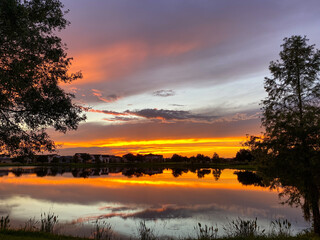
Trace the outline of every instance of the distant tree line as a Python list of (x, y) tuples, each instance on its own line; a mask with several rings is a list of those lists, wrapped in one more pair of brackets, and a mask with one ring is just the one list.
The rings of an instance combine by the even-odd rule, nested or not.
[(27, 163), (50, 163), (54, 164), (73, 163), (103, 164), (104, 163), (152, 163), (164, 162), (185, 163), (193, 163), (197, 164), (216, 163), (252, 163), (255, 159), (253, 155), (250, 150), (246, 149), (240, 149), (236, 154), (235, 158), (222, 158), (215, 152), (212, 157), (206, 156), (202, 154), (198, 154), (195, 156), (188, 157), (177, 154), (173, 154), (171, 158), (165, 158), (161, 155), (147, 154), (148, 155), (137, 154), (135, 155), (131, 153), (126, 154), (121, 157), (112, 155), (94, 155), (86, 153), (78, 153), (73, 156), (60, 156), (55, 154), (45, 155), (23, 156), (19, 156), (13, 159), (12, 158), (12, 162)]
[(201, 163), (228, 163), (232, 162), (239, 163), (247, 163), (252, 162), (255, 160), (250, 150), (246, 149), (241, 149), (235, 154), (237, 155), (233, 158), (223, 158), (221, 157), (215, 152), (211, 158), (202, 154), (198, 154), (195, 156), (190, 157), (182, 156), (178, 154), (175, 154), (169, 159), (166, 161), (175, 162), (180, 162)]

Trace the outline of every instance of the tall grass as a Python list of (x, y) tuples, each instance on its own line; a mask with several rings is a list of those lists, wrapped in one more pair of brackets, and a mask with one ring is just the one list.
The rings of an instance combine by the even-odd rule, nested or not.
[(155, 240), (157, 239), (154, 233), (154, 230), (150, 228), (147, 227), (145, 221), (141, 221), (140, 220), (139, 225), (137, 229), (138, 235), (138, 239), (141, 240)]
[(291, 227), (291, 223), (286, 219), (277, 219), (271, 222), (271, 231), (270, 235), (272, 236), (276, 236), (287, 237), (291, 236), (292, 232)]
[(226, 233), (228, 237), (254, 237), (265, 234), (265, 229), (260, 229), (260, 226), (257, 225), (257, 217), (253, 220), (244, 220), (240, 218), (237, 219), (232, 221), (223, 226), (223, 229)]
[(50, 213), (42, 213), (41, 216), (40, 224), (41, 222), (40, 230), (41, 232), (52, 233), (53, 233), (54, 229), (54, 228), (58, 222), (58, 216), (53, 213), (49, 212)]
[[(200, 240), (231, 239), (291, 239), (309, 239), (320, 240), (319, 236), (315, 236), (313, 232), (307, 231), (300, 233), (295, 237), (292, 236), (291, 223), (285, 219), (278, 219), (271, 222), (270, 229), (268, 233), (257, 224), (257, 218), (253, 220), (246, 220), (239, 218), (229, 221), (227, 224), (222, 226), (222, 227), (225, 232), (225, 236), (218, 236), (218, 226), (211, 226), (203, 225), (200, 223), (194, 227), (195, 235), (194, 237), (183, 238), (179, 240), (194, 240), (192, 239)], [(19, 229), (13, 230), (10, 227), (10, 221), (9, 216), (2, 216), (0, 219), (0, 240), (2, 235), (8, 234), (14, 232), (24, 232), (30, 235), (31, 233), (38, 234), (46, 234), (49, 236), (55, 236), (60, 239), (60, 235), (52, 235), (54, 231), (55, 227), (58, 222), (58, 217), (52, 213), (43, 213), (39, 222), (35, 218), (31, 218), (26, 222), (24, 226)], [(94, 228), (92, 232), (91, 239), (100, 240), (115, 240), (117, 237), (110, 224), (104, 221), (96, 220), (94, 223)], [(147, 226), (145, 221), (140, 221), (137, 230), (137, 234), (136, 238), (129, 237), (130, 239), (147, 240), (165, 239), (156, 236), (153, 229)], [(165, 238), (168, 239), (175, 239), (173, 238)], [(67, 238), (61, 238), (62, 239), (68, 239)]]
[(112, 240), (114, 237), (114, 232), (113, 232), (111, 224), (104, 221), (102, 221), (102, 222), (97, 219), (94, 223), (94, 229), (92, 233), (92, 235), (93, 239), (98, 240)]
[(4, 217), (2, 216), (0, 220), (0, 229), (1, 231), (8, 230), (10, 226), (10, 222), (9, 215), (8, 215)]
[(218, 237), (218, 227), (212, 227), (214, 226), (209, 227), (206, 225), (205, 225), (202, 227), (201, 223), (198, 223), (198, 226), (194, 227), (196, 234), (198, 240), (208, 240), (217, 239)]

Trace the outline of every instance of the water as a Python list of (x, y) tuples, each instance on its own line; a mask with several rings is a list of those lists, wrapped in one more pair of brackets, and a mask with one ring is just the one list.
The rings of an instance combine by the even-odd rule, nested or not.
[(265, 187), (250, 185), (244, 185), (239, 182), (235, 170), (227, 169), (220, 171), (216, 169), (122, 169), (118, 168), (112, 169), (52, 169), (30, 168), (0, 168), (0, 215), (9, 215), (15, 225), (21, 225), (32, 217), (39, 219), (41, 214), (51, 212), (59, 216), (60, 232), (65, 232), (80, 236), (90, 236), (92, 225), (97, 219), (110, 223), (115, 231), (120, 235), (133, 236), (137, 234), (137, 229), (140, 221), (145, 221), (147, 226), (153, 229), (157, 236), (170, 236), (181, 237), (194, 236), (194, 228), (198, 223), (218, 226), (220, 234), (223, 234), (222, 226), (238, 217), (245, 219), (258, 219), (258, 224), (269, 230), (271, 220), (279, 218), (287, 218), (293, 225), (293, 229), (297, 232), (311, 226), (303, 219), (301, 209), (279, 204), (278, 191), (272, 191)]

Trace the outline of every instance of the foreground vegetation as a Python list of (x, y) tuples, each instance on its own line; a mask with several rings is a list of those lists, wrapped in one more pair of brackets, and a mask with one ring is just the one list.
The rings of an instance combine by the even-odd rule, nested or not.
[[(86, 240), (90, 239), (99, 240), (117, 240), (124, 239), (151, 240), (165, 239), (173, 240), (173, 237), (163, 237), (155, 235), (154, 229), (148, 227), (145, 221), (140, 221), (137, 228), (137, 235), (128, 237), (119, 235), (115, 232), (110, 224), (104, 221), (95, 220), (90, 238), (85, 238), (62, 235), (56, 233), (55, 229), (58, 223), (58, 217), (52, 213), (41, 214), (41, 220), (37, 221), (33, 218), (28, 220), (23, 227), (16, 229), (10, 227), (10, 221), (9, 216), (1, 217), (0, 222), (0, 240), (29, 240), (33, 239), (42, 240)], [(316, 235), (312, 231), (306, 230), (294, 236), (292, 234), (291, 223), (285, 219), (278, 219), (271, 222), (269, 230), (261, 228), (257, 223), (257, 218), (253, 220), (244, 220), (239, 218), (228, 222), (226, 225), (221, 226), (224, 232), (223, 236), (218, 235), (219, 230), (217, 226), (212, 226), (202, 225), (199, 223), (194, 228), (194, 236), (191, 236), (183, 238), (177, 238), (180, 240), (215, 240), (232, 239), (236, 240), (245, 239), (278, 240), (301, 239), (307, 239), (320, 240), (320, 236)]]
[[(10, 230), (6, 231), (0, 232), (0, 240), (34, 240), (32, 239), (40, 240), (88, 240), (91, 238), (83, 238), (67, 236), (57, 235), (49, 233), (35, 232), (31, 232), (19, 230)], [(304, 234), (297, 236), (264, 236), (242, 237), (219, 237), (214, 239), (221, 240), (230, 240), (228, 239), (237, 240), (249, 240), (253, 239), (262, 240), (299, 240), (297, 239), (306, 240), (320, 240), (320, 237), (310, 234)], [(211, 240), (211, 238), (195, 238), (195, 240)], [(145, 238), (147, 239), (139, 238), (142, 240), (155, 240), (158, 238)], [(193, 238), (185, 239), (186, 240), (193, 240)], [(106, 239), (108, 238), (103, 238)]]

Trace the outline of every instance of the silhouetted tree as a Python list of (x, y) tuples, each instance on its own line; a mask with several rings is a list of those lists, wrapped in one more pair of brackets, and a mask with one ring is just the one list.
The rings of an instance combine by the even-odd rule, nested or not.
[(138, 154), (137, 154), (136, 157), (136, 161), (139, 162), (144, 162), (144, 158), (145, 160), (144, 155)]
[(258, 176), (256, 173), (249, 171), (237, 171), (233, 173), (236, 174), (239, 182), (244, 185), (251, 185), (260, 186), (264, 186), (262, 177)]
[(223, 170), (216, 168), (218, 169), (213, 169), (212, 171), (215, 181), (218, 181), (221, 175), (222, 171)]
[(197, 162), (202, 162), (200, 163), (206, 162), (210, 162), (210, 158), (207, 156), (202, 155), (204, 154), (197, 154), (196, 159)]
[(38, 177), (42, 177), (47, 176), (48, 172), (48, 169), (46, 168), (37, 168), (36, 167), (35, 172), (37, 176)]
[(212, 159), (213, 162), (216, 163), (220, 162), (220, 158), (218, 154), (215, 152), (214, 153)]
[(172, 171), (172, 175), (176, 178), (180, 176), (184, 173), (187, 173), (188, 171), (188, 169), (177, 168), (173, 168)]
[(197, 172), (197, 177), (200, 178), (204, 178), (204, 176), (210, 174), (211, 172), (211, 170), (209, 169), (199, 169)]
[(250, 162), (254, 160), (254, 156), (252, 154), (250, 150), (244, 149), (240, 149), (237, 153), (235, 159), (236, 161), (243, 162), (247, 161)]
[[(293, 36), (289, 38), (285, 38), (280, 55), (280, 60), (270, 63), (269, 69), (271, 73), (271, 78), (265, 78), (265, 89), (267, 92), (267, 97), (263, 102), (263, 113), (262, 124), (265, 128), (265, 132), (262, 138), (256, 137), (251, 137), (247, 143), (251, 148), (254, 154), (258, 157), (264, 169), (273, 169), (273, 178), (278, 179), (292, 191), (286, 191), (286, 195), (290, 195), (288, 198), (297, 200), (300, 196), (304, 198), (306, 203), (303, 208), (305, 212), (305, 216), (312, 213), (314, 225), (314, 232), (320, 235), (320, 214), (319, 210), (320, 188), (319, 178), (320, 166), (320, 85), (319, 77), (320, 69), (320, 51), (316, 49), (314, 45), (307, 45), (308, 38), (299, 36)], [(298, 185), (294, 179), (302, 179)], [(290, 189), (290, 184), (294, 184), (297, 186)], [(290, 175), (295, 172), (295, 177)], [(296, 201), (289, 201), (292, 203)]]
[(40, 155), (38, 156), (37, 156), (36, 160), (38, 161), (36, 162), (43, 163), (47, 163), (48, 161), (48, 156), (46, 155)]
[(80, 73), (73, 74), (68, 72), (72, 59), (67, 57), (65, 45), (55, 33), (63, 29), (70, 23), (64, 18), (63, 4), (58, 0), (0, 0), (0, 7), (0, 152), (7, 152), (18, 155), (26, 155), (36, 151), (52, 151), (56, 149), (54, 144), (44, 129), (51, 127), (58, 131), (64, 132), (77, 129), (78, 123), (86, 118), (81, 114), (82, 108), (72, 103), (73, 95), (65, 92), (58, 84), (63, 83), (68, 83), (81, 77)]
[(183, 157), (183, 156), (177, 154), (173, 154), (172, 158), (171, 156), (171, 161), (174, 162), (184, 162), (188, 161), (188, 158), (187, 157)]
[(131, 153), (128, 153), (128, 154), (121, 156), (129, 162), (135, 162), (136, 160), (136, 156)]

